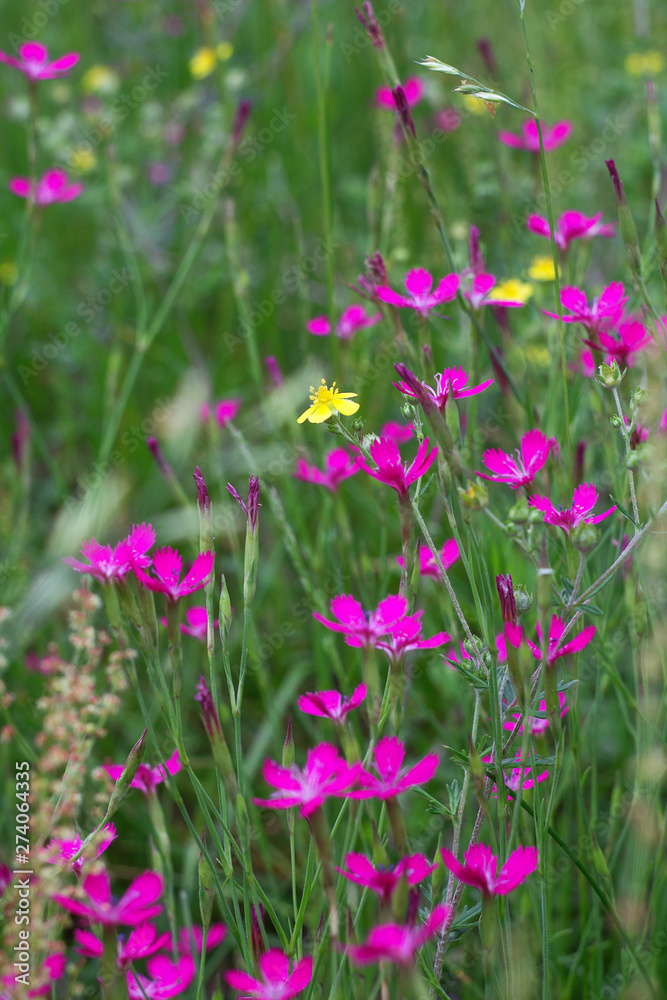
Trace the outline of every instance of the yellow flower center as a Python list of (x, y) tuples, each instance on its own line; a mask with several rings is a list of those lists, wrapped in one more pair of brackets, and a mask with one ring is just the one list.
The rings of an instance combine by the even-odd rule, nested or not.
[(552, 256), (542, 255), (538, 255), (533, 258), (528, 273), (531, 280), (545, 282), (554, 280), (555, 276), (555, 270)]

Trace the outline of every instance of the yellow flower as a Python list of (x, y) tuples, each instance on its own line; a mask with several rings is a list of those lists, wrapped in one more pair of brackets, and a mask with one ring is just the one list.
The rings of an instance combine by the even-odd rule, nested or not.
[(73, 170), (79, 173), (88, 173), (94, 168), (97, 162), (95, 155), (92, 150), (84, 146), (76, 150), (72, 153), (69, 159), (69, 164)]
[(118, 74), (111, 68), (104, 65), (99, 64), (91, 66), (82, 77), (81, 84), (85, 92), (92, 94), (107, 94), (112, 93), (118, 88), (119, 82)]
[(209, 47), (204, 47), (199, 49), (189, 61), (189, 66), (191, 74), (195, 79), (202, 79), (211, 74), (213, 71), (217, 62), (215, 50)]
[(659, 74), (663, 70), (664, 64), (663, 54), (657, 50), (651, 50), (643, 53), (636, 52), (628, 55), (625, 61), (625, 69), (628, 74), (635, 76), (646, 76), (651, 77)]
[(488, 302), (501, 301), (509, 301), (526, 303), (533, 293), (533, 289), (531, 285), (514, 278), (510, 278), (500, 282), (493, 288), (488, 298)]
[(323, 378), (320, 387), (315, 391), (314, 387), (310, 386), (312, 405), (299, 417), (297, 422), (301, 423), (307, 420), (312, 423), (321, 423), (330, 418), (336, 411), (346, 416), (354, 414), (359, 408), (359, 404), (350, 402), (351, 397), (356, 397), (357, 393), (341, 393), (336, 387), (336, 382), (332, 383), (332, 387), (328, 388)]
[(215, 52), (218, 60), (221, 62), (227, 61), (233, 54), (234, 50), (232, 44), (227, 41), (219, 43), (216, 47)]
[(0, 263), (0, 283), (9, 286), (15, 284), (18, 276), (18, 267), (15, 261), (11, 260), (7, 260)]
[(553, 259), (550, 255), (537, 255), (532, 260), (528, 272), (529, 277), (534, 281), (545, 282), (555, 280), (555, 271)]

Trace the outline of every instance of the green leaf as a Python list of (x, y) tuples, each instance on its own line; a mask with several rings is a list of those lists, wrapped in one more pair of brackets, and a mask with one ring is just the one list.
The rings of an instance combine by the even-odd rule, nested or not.
[(635, 521), (632, 515), (628, 511), (614, 496), (610, 494), (610, 498), (615, 505), (618, 510), (633, 526), (637, 528), (641, 528), (641, 524)]

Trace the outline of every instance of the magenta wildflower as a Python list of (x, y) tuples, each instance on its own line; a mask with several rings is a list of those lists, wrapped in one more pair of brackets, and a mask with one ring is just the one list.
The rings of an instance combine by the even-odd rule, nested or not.
[(465, 853), (465, 863), (461, 864), (449, 850), (442, 848), (441, 852), (444, 863), (459, 881), (479, 889), (484, 896), (505, 895), (517, 888), (537, 868), (539, 857), (537, 848), (519, 846), (508, 857), (498, 873), (498, 857), (492, 854), (491, 848), (481, 844), (475, 844)]
[(437, 447), (430, 449), (427, 437), (419, 445), (416, 457), (409, 465), (401, 463), (400, 452), (395, 440), (381, 438), (372, 442), (370, 446), (370, 454), (376, 465), (375, 469), (369, 466), (359, 453), (356, 460), (358, 465), (373, 478), (390, 486), (397, 491), (399, 497), (407, 498), (409, 486), (425, 474), (436, 459)]
[(381, 800), (392, 799), (413, 787), (425, 784), (432, 779), (439, 764), (439, 759), (437, 753), (429, 753), (417, 764), (409, 768), (402, 768), (405, 754), (404, 743), (396, 737), (381, 737), (373, 751), (376, 774), (364, 769), (357, 775), (360, 789), (348, 793), (348, 797), (356, 799), (376, 798)]
[[(565, 630), (565, 622), (554, 613), (550, 624), (548, 640), (547, 666), (551, 667), (557, 659), (572, 653), (578, 652), (587, 646), (593, 638), (596, 632), (596, 627), (592, 624), (584, 627), (580, 633), (562, 646), (559, 645)], [(542, 655), (542, 649), (530, 640), (526, 639), (527, 644), (536, 658), (541, 659)], [(540, 643), (542, 643), (541, 627), (538, 620), (536, 627)]]
[[(167, 932), (161, 935), (157, 933), (156, 925), (146, 922), (135, 927), (125, 940), (118, 938), (118, 947), (117, 966), (121, 969), (127, 969), (132, 962), (148, 957), (160, 949), (169, 948), (171, 943), (171, 935)], [(90, 958), (103, 958), (103, 941), (88, 929), (77, 929), (74, 933), (74, 938), (77, 945), (76, 950), (80, 955)]]
[(335, 690), (327, 690), (316, 692), (309, 692), (299, 697), (296, 704), (304, 713), (324, 718), (328, 718), (338, 725), (344, 725), (346, 714), (359, 707), (366, 697), (366, 684), (361, 684), (355, 688), (351, 696), (346, 696)]
[[(513, 792), (518, 792), (520, 787), (523, 791), (533, 789), (534, 785), (547, 779), (549, 773), (546, 769), (542, 772), (538, 773), (536, 777), (532, 777), (532, 767), (526, 764), (522, 768), (521, 761), (521, 751), (519, 750), (515, 755), (515, 766), (509, 774), (504, 773), (504, 780), (505, 786)], [(493, 784), (492, 789), (493, 795), (497, 798), (497, 785)], [(487, 763), (491, 762), (491, 757), (483, 757), (482, 760)], [(508, 801), (512, 798), (509, 795)]]
[(421, 637), (421, 617), (424, 611), (419, 611), (411, 616), (407, 616), (391, 627), (388, 639), (377, 642), (377, 647), (385, 652), (392, 663), (398, 663), (408, 652), (419, 649), (427, 649), (436, 648), (451, 640), (451, 636), (445, 632), (440, 632), (431, 637), (425, 639)]
[[(422, 545), (420, 548), (420, 576), (430, 576), (437, 580), (441, 579), (440, 570), (432, 553), (429, 547)], [(455, 539), (450, 539), (445, 541), (440, 551), (441, 561), (446, 572), (456, 563), (460, 557), (458, 545)], [(404, 562), (402, 557), (398, 555), (397, 560), (398, 564), (403, 568)]]
[(17, 196), (34, 200), (37, 205), (44, 206), (58, 202), (68, 202), (78, 197), (83, 190), (83, 184), (77, 182), (69, 183), (66, 171), (59, 169), (54, 169), (46, 172), (35, 185), (29, 178), (20, 177), (12, 178), (9, 183), (9, 190)]
[(522, 307), (525, 303), (521, 301), (494, 297), (494, 289), (498, 283), (493, 274), (483, 273), (472, 275), (470, 289), (463, 289), (463, 294), (470, 302), (473, 309), (477, 311), (488, 305), (495, 307), (517, 308)]
[[(615, 228), (613, 224), (605, 224), (601, 222), (602, 216), (601, 212), (592, 217), (588, 217), (575, 210), (567, 210), (558, 219), (554, 232), (554, 240), (558, 248), (566, 253), (572, 241), (576, 239), (588, 240), (596, 236), (607, 237), (613, 237), (615, 233)], [(550, 240), (549, 220), (537, 214), (531, 214), (527, 220), (527, 229)]]
[[(203, 932), (201, 927), (197, 925), (193, 925), (191, 929), (192, 937), (187, 927), (182, 928), (179, 934), (178, 941), (178, 951), (182, 954), (190, 954), (193, 942), (198, 955), (202, 953), (203, 943)], [(224, 924), (218, 923), (209, 925), (206, 942), (207, 951), (214, 948), (224, 940), (226, 936), (227, 930)]]
[(555, 439), (546, 437), (540, 430), (533, 429), (522, 436), (520, 451), (516, 450), (513, 456), (498, 449), (488, 449), (483, 454), (484, 464), (492, 471), (492, 475), (476, 472), (482, 478), (495, 482), (507, 484), (513, 490), (532, 482), (536, 474), (546, 462), (550, 449), (556, 446)]
[(300, 815), (306, 817), (319, 808), (328, 797), (344, 795), (357, 778), (361, 769), (361, 764), (348, 765), (346, 761), (340, 757), (336, 748), (328, 743), (322, 743), (307, 752), (306, 766), (302, 769), (295, 765), (284, 767), (267, 758), (263, 767), (263, 775), (266, 782), (277, 789), (268, 800), (254, 799), (255, 804), (269, 808), (282, 809), (300, 807)]
[(348, 644), (358, 647), (376, 646), (379, 640), (390, 633), (391, 628), (407, 615), (408, 605), (406, 598), (400, 595), (390, 595), (382, 600), (374, 612), (364, 612), (359, 601), (350, 595), (338, 595), (331, 600), (330, 607), (332, 615), (336, 618), (336, 622), (326, 619), (317, 612), (312, 613), (314, 618), (331, 630), (344, 633)]
[[(530, 733), (533, 737), (541, 736), (549, 727), (549, 722), (546, 716), (546, 703), (543, 698), (539, 704), (538, 711), (540, 715), (527, 714), (527, 722)], [(510, 714), (503, 724), (504, 728), (509, 730), (513, 730), (518, 722), (521, 722), (522, 716), (520, 712)], [(561, 718), (569, 711), (566, 696), (564, 692), (558, 692), (559, 703)], [(524, 728), (523, 722), (519, 727), (518, 732), (523, 734)]]
[(403, 857), (395, 866), (374, 866), (371, 861), (362, 854), (348, 853), (345, 857), (346, 868), (337, 867), (337, 871), (350, 881), (370, 889), (379, 895), (383, 903), (388, 902), (399, 883), (405, 878), (408, 885), (413, 886), (422, 881), (437, 868), (437, 864), (432, 866), (424, 855), (418, 854)]
[[(494, 382), (493, 378), (486, 381), (474, 387), (468, 387), (467, 384), (470, 376), (461, 367), (444, 368), (443, 372), (434, 376), (435, 389), (425, 382), (421, 382), (424, 392), (429, 397), (428, 402), (432, 402), (441, 412), (445, 409), (450, 393), (453, 399), (462, 398), (481, 393)], [(422, 402), (421, 393), (412, 385), (402, 379), (399, 383), (391, 383), (404, 395)], [(400, 374), (405, 370), (396, 366)]]
[(411, 966), (415, 960), (416, 953), (426, 941), (437, 934), (450, 916), (450, 907), (442, 905), (436, 907), (421, 926), (414, 925), (384, 924), (374, 927), (363, 944), (357, 945), (348, 945), (345, 952), (353, 963), (361, 966), (383, 962), (387, 962), (404, 966)]
[[(527, 150), (539, 155), (540, 149), (537, 125), (534, 119), (530, 119), (522, 124), (522, 134), (520, 135), (506, 131), (499, 131), (498, 136), (499, 141), (510, 147)], [(542, 123), (542, 138), (545, 151), (547, 152), (559, 147), (566, 142), (572, 131), (572, 125), (568, 120), (563, 120), (550, 127)]]
[(161, 913), (163, 907), (156, 902), (162, 892), (163, 884), (162, 877), (156, 872), (148, 871), (137, 877), (117, 903), (112, 902), (109, 876), (105, 870), (97, 874), (89, 874), (83, 879), (82, 890), (88, 901), (84, 902), (56, 893), (52, 898), (71, 913), (87, 918), (106, 927), (119, 925), (136, 926)]
[[(171, 757), (165, 761), (164, 770), (161, 764), (154, 767), (144, 764), (140, 764), (130, 786), (139, 789), (146, 795), (152, 794), (157, 786), (165, 780), (165, 769), (170, 776), (180, 772), (181, 766), (178, 750), (175, 750)], [(120, 778), (125, 764), (104, 764), (104, 769), (115, 782)]]
[(185, 993), (193, 979), (196, 971), (195, 963), (189, 955), (180, 957), (175, 964), (166, 955), (156, 955), (148, 959), (147, 966), (148, 976), (127, 971), (127, 986), (129, 1000), (163, 1000)]
[[(201, 641), (206, 641), (208, 621), (207, 611), (205, 606), (196, 606), (186, 610), (185, 615), (187, 624), (181, 624), (180, 629), (182, 634), (191, 636)], [(167, 624), (167, 618), (160, 618), (161, 622), (166, 628)], [(218, 628), (219, 621), (216, 619), (214, 623), (214, 628)]]
[(603, 520), (617, 509), (614, 505), (603, 513), (589, 517), (598, 500), (598, 492), (592, 484), (584, 483), (574, 489), (571, 509), (563, 509), (559, 506), (555, 507), (549, 498), (545, 496), (535, 495), (528, 498), (529, 504), (543, 512), (545, 523), (560, 527), (568, 534), (582, 523), (595, 524)]
[(380, 437), (393, 440), (399, 445), (408, 441), (412, 436), (414, 432), (414, 426), (411, 422), (407, 425), (391, 421), (382, 425), (380, 432)]
[(460, 112), (455, 107), (449, 106), (438, 111), (436, 117), (437, 126), (443, 133), (449, 133), (454, 131), (459, 128), (462, 120)]
[(459, 275), (454, 273), (445, 276), (433, 291), (433, 278), (429, 272), (421, 268), (408, 271), (405, 278), (405, 286), (409, 296), (400, 295), (387, 286), (376, 286), (374, 295), (381, 301), (400, 308), (411, 308), (423, 314), (440, 304), (451, 301), (456, 298), (459, 285)]
[(0, 50), (0, 61), (20, 70), (31, 81), (41, 79), (53, 79), (67, 74), (72, 67), (78, 62), (80, 57), (78, 53), (69, 53), (50, 63), (48, 61), (48, 50), (45, 46), (37, 42), (26, 42), (18, 48), (19, 57), (9, 56)]
[(305, 990), (312, 980), (313, 962), (312, 957), (307, 957), (296, 963), (291, 975), (289, 969), (290, 964), (286, 955), (276, 949), (271, 949), (260, 957), (259, 964), (261, 979), (257, 979), (240, 970), (233, 970), (225, 973), (226, 982), (236, 990), (244, 992), (243, 1000), (289, 1000)]
[(344, 448), (337, 448), (328, 452), (325, 457), (325, 468), (323, 472), (315, 466), (310, 464), (303, 458), (299, 458), (293, 476), (300, 480), (323, 486), (334, 494), (342, 482), (359, 471), (355, 456), (351, 456)]
[(83, 563), (71, 557), (64, 557), (62, 560), (78, 572), (88, 574), (105, 583), (123, 579), (133, 568), (148, 566), (152, 560), (145, 554), (155, 541), (155, 532), (151, 525), (145, 523), (133, 527), (129, 535), (113, 547), (108, 545), (102, 546), (93, 538), (83, 543), (80, 551), (89, 563)]
[(135, 565), (135, 574), (141, 583), (152, 591), (162, 593), (171, 601), (176, 601), (206, 586), (213, 570), (214, 553), (210, 551), (197, 555), (190, 569), (181, 581), (182, 558), (176, 550), (167, 546), (156, 551), (153, 558), (153, 570), (155, 576), (151, 576)]
[[(336, 336), (343, 340), (351, 340), (357, 331), (375, 325), (382, 320), (382, 314), (377, 312), (369, 316), (361, 305), (351, 305), (341, 315), (335, 329)], [(315, 336), (328, 336), (331, 332), (331, 325), (327, 316), (316, 316), (306, 324), (308, 331)]]
[[(601, 328), (607, 329), (616, 324), (622, 315), (624, 307), (628, 299), (621, 282), (613, 282), (606, 286), (600, 296), (594, 299), (589, 307), (585, 292), (573, 286), (566, 286), (561, 291), (561, 305), (570, 314), (562, 316), (564, 323), (580, 323), (592, 334), (597, 334)], [(557, 318), (557, 314), (543, 309), (544, 314), (553, 318)]]
[[(424, 87), (421, 79), (415, 77), (407, 79), (402, 86), (406, 101), (409, 107), (414, 107), (421, 99), (423, 95)], [(395, 111), (396, 107), (392, 89), (386, 86), (381, 86), (376, 91), (376, 102), (379, 106)]]
[[(219, 400), (215, 405), (214, 410), (215, 420), (221, 429), (233, 420), (239, 411), (242, 402), (240, 398), (233, 397)], [(209, 404), (205, 402), (200, 406), (200, 418), (202, 422), (209, 422), (211, 411)]]
[(636, 362), (635, 354), (653, 342), (651, 335), (641, 322), (630, 319), (611, 331), (598, 330), (597, 341), (582, 339), (584, 343), (594, 350), (602, 352), (605, 356), (605, 364), (615, 360), (621, 368), (632, 366)]
[[(53, 838), (45, 848), (46, 854), (45, 860), (49, 863), (61, 865), (66, 865), (71, 862), (71, 869), (78, 874), (88, 859), (82, 855), (74, 861), (70, 860), (77, 855), (81, 848), (83, 842), (79, 834), (72, 838)], [(107, 822), (98, 833), (94, 846), (95, 852), (93, 856), (97, 858), (106, 850), (117, 835), (115, 826)]]

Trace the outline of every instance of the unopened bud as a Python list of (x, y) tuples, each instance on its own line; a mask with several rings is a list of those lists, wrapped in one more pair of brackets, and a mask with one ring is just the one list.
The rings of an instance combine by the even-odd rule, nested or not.
[(514, 589), (514, 595), (516, 606), (517, 617), (522, 616), (530, 610), (533, 604), (533, 594), (529, 592), (523, 584), (517, 584)]
[(599, 531), (595, 525), (583, 521), (572, 531), (572, 543), (574, 548), (585, 555), (595, 549), (599, 541)]
[(295, 746), (293, 737), (292, 722), (292, 716), (290, 716), (288, 722), (282, 753), (282, 766), (286, 768), (291, 768), (295, 761)]
[(529, 515), (529, 509), (527, 499), (523, 496), (509, 509), (507, 517), (512, 524), (523, 524), (527, 522)]
[(132, 782), (143, 759), (148, 729), (144, 729), (142, 735), (132, 748), (127, 758), (120, 777), (115, 784), (107, 809), (105, 819), (110, 818), (117, 809), (129, 789)]
[(595, 377), (598, 383), (609, 389), (616, 388), (622, 381), (627, 369), (621, 373), (618, 363), (614, 360), (610, 366), (604, 363), (599, 365), (598, 370), (598, 376)]

